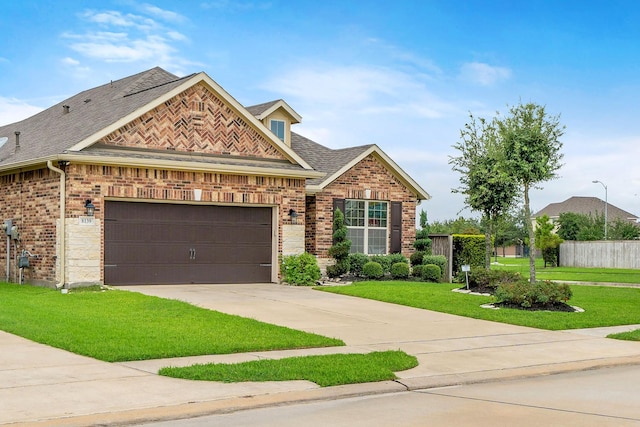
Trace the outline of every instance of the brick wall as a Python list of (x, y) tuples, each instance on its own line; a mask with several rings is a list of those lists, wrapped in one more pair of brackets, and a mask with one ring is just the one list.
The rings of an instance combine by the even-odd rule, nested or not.
[[(21, 172), (0, 176), (0, 223), (7, 219), (12, 219), (14, 225), (18, 226), (20, 237), (18, 251), (24, 248), (36, 256), (30, 259), (30, 268), (25, 270), (25, 279), (30, 282), (56, 282), (56, 222), (59, 218), (59, 175), (46, 168), (36, 170)], [(6, 234), (0, 233), (0, 280), (4, 280), (6, 276)], [(14, 263), (14, 247), (12, 242), (11, 247), (11, 263), (10, 274), (12, 282), (16, 280), (16, 267)]]
[[(84, 263), (79, 256), (66, 259), (67, 279), (87, 283), (95, 274), (95, 253), (99, 251), (100, 277), (95, 282), (103, 282), (104, 237), (103, 214), (105, 198), (132, 200), (217, 204), (279, 206), (278, 219), (278, 254), (282, 253), (282, 235), (283, 225), (290, 224), (289, 209), (295, 209), (303, 218), (305, 207), (305, 180), (299, 179), (166, 170), (77, 164), (72, 163), (66, 168), (67, 180), (66, 223), (71, 226), (67, 231), (67, 252), (80, 250), (72, 243), (77, 240), (73, 230), (89, 231), (87, 227), (72, 227), (78, 224), (78, 218), (85, 215), (84, 203), (89, 198), (96, 207), (95, 216), (100, 232), (99, 248), (86, 248), (87, 256)], [(31, 259), (31, 268), (25, 270), (27, 282), (52, 284), (57, 282), (56, 261), (57, 222), (59, 218), (59, 175), (45, 168), (33, 171), (0, 176), (0, 223), (9, 218), (19, 227), (21, 235), (20, 245), (38, 256)], [(6, 242), (0, 238), (0, 281), (6, 276)], [(195, 202), (193, 189), (202, 189), (201, 202)], [(14, 280), (13, 253), (12, 243), (12, 257), (11, 280)]]
[(413, 244), (415, 237), (415, 224), (416, 196), (405, 187), (393, 174), (380, 163), (374, 155), (370, 155), (334, 181), (321, 192), (316, 194), (314, 198), (308, 198), (307, 203), (312, 205), (315, 198), (315, 205), (307, 208), (311, 217), (307, 223), (315, 226), (315, 233), (307, 233), (306, 244), (307, 250), (320, 258), (328, 258), (327, 252), (332, 243), (333, 199), (365, 199), (365, 190), (372, 190), (369, 200), (398, 201), (402, 202), (403, 219), (402, 224), (402, 254), (408, 257), (414, 251)]
[[(156, 169), (117, 167), (92, 165), (72, 164), (68, 167), (68, 188), (67, 217), (76, 217), (84, 215), (84, 201), (89, 198), (96, 207), (95, 216), (97, 220), (103, 220), (104, 199), (180, 202), (188, 203), (278, 206), (278, 254), (282, 254), (283, 226), (291, 224), (289, 209), (294, 209), (304, 218), (304, 209), (305, 179), (298, 179), (196, 172), (174, 171)], [(200, 202), (195, 201), (193, 189), (202, 189)], [(104, 258), (104, 240), (101, 239), (101, 263)]]

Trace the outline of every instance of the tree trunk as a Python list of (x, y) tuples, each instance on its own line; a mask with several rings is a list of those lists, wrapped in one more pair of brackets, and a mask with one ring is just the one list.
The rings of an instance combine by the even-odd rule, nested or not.
[(492, 220), (490, 216), (487, 216), (486, 219), (487, 226), (487, 230), (485, 233), (485, 269), (488, 270), (490, 269), (491, 257), (491, 247), (492, 225)]
[(536, 280), (535, 261), (535, 235), (532, 224), (531, 219), (531, 215), (529, 205), (529, 185), (525, 183), (524, 190), (524, 206), (526, 218), (525, 224), (528, 232), (529, 240), (529, 257), (530, 279), (530, 283), (534, 284)]

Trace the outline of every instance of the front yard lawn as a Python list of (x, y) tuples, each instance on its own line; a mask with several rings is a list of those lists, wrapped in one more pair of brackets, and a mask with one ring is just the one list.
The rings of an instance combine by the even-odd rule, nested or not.
[(622, 288), (591, 286), (571, 286), (573, 296), (568, 304), (582, 308), (586, 312), (564, 312), (530, 311), (503, 308), (498, 310), (481, 308), (480, 305), (492, 302), (492, 297), (455, 293), (452, 289), (461, 287), (461, 284), (438, 284), (423, 282), (386, 281), (356, 282), (350, 286), (320, 287), (315, 289), (323, 291), (371, 299), (474, 318), (550, 330), (558, 330), (614, 326), (640, 323), (640, 288)]
[[(640, 283), (640, 270), (629, 269), (607, 268), (554, 267), (544, 267), (544, 261), (540, 258), (536, 258), (536, 278), (539, 280), (550, 280), (567, 281), (588, 282), (617, 283), (636, 284)], [(498, 257), (496, 263), (491, 264), (491, 269), (496, 269), (512, 271), (518, 271), (524, 277), (529, 277), (529, 258), (520, 258)]]
[(212, 354), (222, 354), (285, 349), (337, 346), (345, 345), (341, 340), (321, 336), (201, 308), (182, 302), (143, 295), (138, 293), (115, 290), (101, 291), (89, 290), (75, 291), (65, 294), (46, 288), (0, 283), (0, 329), (38, 342), (108, 362), (151, 359)]

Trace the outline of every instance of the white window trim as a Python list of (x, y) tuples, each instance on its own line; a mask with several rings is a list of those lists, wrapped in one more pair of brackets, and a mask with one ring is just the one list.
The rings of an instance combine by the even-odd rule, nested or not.
[[(363, 253), (367, 255), (385, 255), (389, 254), (389, 237), (390, 233), (389, 228), (389, 214), (390, 205), (389, 201), (383, 200), (350, 199), (345, 199), (345, 203), (351, 201), (364, 202), (364, 210), (365, 216), (364, 220), (365, 226), (347, 226), (348, 229), (353, 229), (364, 230), (363, 235)], [(374, 203), (385, 203), (387, 214), (385, 227), (368, 226), (369, 219), (368, 215), (369, 211), (369, 202)], [(369, 235), (368, 230), (385, 230), (385, 245), (384, 254), (369, 254), (368, 251), (369, 247), (368, 242)]]
[(287, 124), (285, 120), (277, 119), (270, 119), (269, 122), (269, 128), (280, 140), (280, 135), (279, 137), (277, 133), (273, 131), (273, 122), (282, 123), (283, 129), (283, 133), (281, 141), (285, 142), (286, 138), (287, 130), (286, 132), (287, 127), (286, 126)]

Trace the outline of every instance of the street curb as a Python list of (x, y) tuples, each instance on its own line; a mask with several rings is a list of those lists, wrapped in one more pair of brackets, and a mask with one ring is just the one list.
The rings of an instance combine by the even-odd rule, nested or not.
[(529, 378), (566, 373), (633, 365), (640, 365), (640, 355), (624, 357), (598, 359), (505, 369), (426, 377), (398, 379), (394, 381), (387, 381), (320, 388), (311, 390), (286, 392), (252, 396), (242, 396), (211, 401), (195, 402), (170, 406), (134, 409), (112, 413), (97, 414), (42, 420), (33, 422), (5, 424), (10, 426), (31, 427), (51, 426), (82, 427), (89, 425), (117, 426), (192, 418), (209, 415), (224, 414), (253, 409), (342, 399), (363, 396), (369, 396), (408, 391), (416, 391), (447, 387)]

